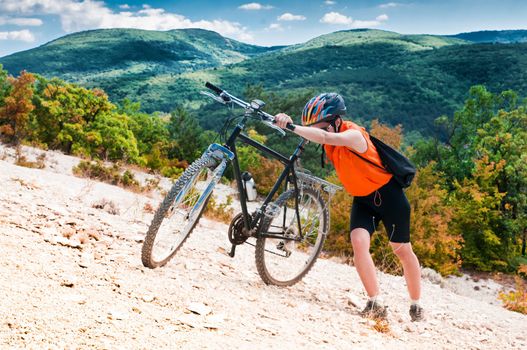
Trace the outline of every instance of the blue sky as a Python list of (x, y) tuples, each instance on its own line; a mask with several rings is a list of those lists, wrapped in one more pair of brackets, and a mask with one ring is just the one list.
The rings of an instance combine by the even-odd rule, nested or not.
[(514, 29), (527, 29), (527, 0), (396, 0), (392, 1), (356, 0), (308, 0), (274, 1), (190, 0), (179, 1), (141, 0), (0, 0), (0, 57), (15, 52), (31, 48), (70, 33), (84, 30), (102, 28), (136, 28), (158, 30), (197, 27), (216, 31), (225, 36), (249, 43), (266, 46), (299, 43), (320, 35), (339, 30), (357, 28), (374, 28), (406, 34), (455, 34), (468, 31)]

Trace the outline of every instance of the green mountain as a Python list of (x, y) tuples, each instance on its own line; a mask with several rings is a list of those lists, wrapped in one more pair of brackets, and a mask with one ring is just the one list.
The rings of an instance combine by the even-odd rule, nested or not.
[[(495, 92), (512, 89), (527, 96), (527, 44), (474, 44), (458, 39), (424, 35), (406, 35), (376, 30), (352, 30), (337, 32), (319, 37), (300, 45), (291, 46), (237, 63), (178, 75), (176, 81), (178, 95), (185, 97), (181, 101), (195, 108), (203, 98), (196, 92), (203, 89), (204, 81), (210, 81), (234, 93), (241, 94), (247, 85), (260, 84), (268, 90), (280, 93), (301, 94), (308, 89), (317, 92), (334, 90), (342, 94), (348, 103), (349, 117), (365, 121), (377, 118), (393, 125), (401, 123), (407, 131), (416, 130), (427, 135), (433, 131), (435, 119), (444, 114), (451, 115), (463, 102), (471, 85), (483, 84)], [(157, 78), (160, 83), (152, 82), (150, 93), (169, 94), (165, 87), (171, 78), (161, 74)], [(217, 121), (210, 117), (211, 111), (199, 114), (205, 127), (212, 128)]]
[(281, 48), (267, 48), (243, 44), (223, 37), (216, 33), (202, 30), (177, 30), (166, 32), (115, 29), (83, 32), (67, 36), (37, 48), (1, 58), (0, 63), (14, 75), (23, 69), (49, 76), (56, 76), (91, 87), (102, 87), (116, 103), (125, 97), (140, 101), (145, 111), (169, 111), (180, 105), (192, 108), (203, 107), (198, 115), (204, 127), (213, 128), (218, 122), (212, 115), (215, 111), (206, 106), (207, 100), (199, 94), (207, 80), (237, 94), (242, 94), (247, 85), (261, 84), (265, 89), (280, 94), (307, 94), (330, 90), (337, 91), (345, 97), (351, 117), (363, 121), (378, 118), (393, 125), (401, 122), (407, 131), (417, 130), (425, 134), (432, 132), (434, 119), (443, 114), (451, 115), (463, 102), (471, 85), (480, 84), (495, 92), (511, 89), (516, 90), (523, 96), (527, 96), (527, 43), (496, 44), (477, 43), (459, 38), (427, 35), (402, 35), (397, 33), (377, 30), (350, 30), (337, 32), (315, 38), (305, 43)]
[(465, 40), (478, 43), (523, 43), (527, 42), (527, 30), (504, 30), (500, 31), (480, 31), (476, 32), (462, 33), (455, 35), (449, 36), (451, 37)]
[(357, 29), (353, 30), (344, 30), (325, 35), (320, 36), (301, 44), (291, 46), (285, 49), (285, 51), (292, 51), (312, 49), (328, 46), (347, 46), (363, 44), (372, 44), (376, 43), (391, 44), (397, 45), (410, 51), (417, 51), (424, 50), (457, 44), (466, 44), (467, 42), (461, 39), (429, 35), (403, 35), (393, 32), (370, 29)]
[(163, 32), (132, 29), (108, 29), (81, 32), (65, 36), (33, 49), (17, 53), (1, 58), (0, 61), (10, 73), (16, 74), (23, 69), (50, 77), (53, 76), (91, 86), (102, 85), (111, 89), (106, 82), (110, 82), (114, 79), (122, 79), (128, 84), (154, 77), (161, 73), (177, 74), (242, 61), (250, 57), (275, 49), (245, 44), (222, 36), (215, 32), (199, 29), (182, 29)]
[(470, 85), (483, 84), (493, 91), (512, 89), (527, 96), (527, 44), (465, 44), (435, 37), (415, 37), (401, 36), (396, 41), (390, 33), (389, 40), (378, 38), (368, 41), (347, 41), (341, 45), (330, 44), (334, 35), (340, 37), (346, 35), (353, 37), (359, 36), (361, 32), (351, 31), (333, 34), (314, 40), (323, 41), (328, 45), (313, 45), (309, 42), (294, 49), (290, 48), (215, 70), (189, 73), (185, 77), (194, 77), (199, 84), (205, 75), (229, 89), (260, 81), (265, 87), (278, 91), (292, 91), (312, 88), (318, 91), (334, 90), (340, 92), (348, 102), (351, 116), (366, 119), (379, 118), (392, 124), (402, 123), (406, 129), (416, 129), (426, 133), (433, 127), (433, 120), (443, 114), (451, 114), (465, 100)]

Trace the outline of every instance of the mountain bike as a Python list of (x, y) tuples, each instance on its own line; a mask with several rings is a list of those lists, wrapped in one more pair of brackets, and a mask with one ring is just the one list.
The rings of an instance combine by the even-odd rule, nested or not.
[[(255, 119), (269, 126), (284, 136), (286, 132), (274, 124), (274, 117), (261, 109), (266, 105), (262, 100), (254, 100), (249, 103), (207, 82), (205, 86), (214, 92), (201, 92), (205, 95), (224, 105), (242, 107), (244, 112), (225, 144), (212, 143), (202, 155), (190, 165), (174, 183), (157, 210), (148, 229), (142, 249), (142, 262), (146, 267), (155, 268), (163, 266), (177, 253), (196, 225), (204, 210), (215, 186), (220, 180), (229, 163), (231, 161), (242, 211), (232, 219), (228, 231), (228, 238), (232, 245), (229, 255), (234, 258), (236, 246), (245, 243), (254, 245), (256, 265), (259, 275), (265, 283), (281, 286), (290, 286), (301, 280), (310, 270), (321, 252), (329, 227), (329, 204), (331, 197), (340, 187), (312, 175), (298, 168), (298, 161), (308, 141), (302, 138), (293, 153), (288, 158), (242, 133), (249, 119)], [(284, 168), (261, 206), (253, 213), (248, 212), (246, 191), (243, 175), (240, 169), (236, 147), (236, 141), (241, 141), (278, 160), (283, 164)], [(296, 127), (290, 123), (287, 128), (292, 130)]]

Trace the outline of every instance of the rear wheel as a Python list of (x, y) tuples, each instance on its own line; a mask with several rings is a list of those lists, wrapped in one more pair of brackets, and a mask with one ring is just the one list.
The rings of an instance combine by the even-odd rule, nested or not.
[[(255, 256), (257, 269), (260, 276), (265, 283), (281, 286), (290, 286), (298, 282), (307, 274), (314, 264), (322, 249), (329, 227), (329, 213), (324, 201), (315, 190), (307, 188), (300, 192), (298, 201), (301, 231), (302, 235), (300, 233), (295, 207), (295, 193), (293, 189), (281, 194), (274, 203), (280, 213), (272, 218), (267, 217), (263, 219), (261, 233), (257, 239)], [(283, 235), (285, 238), (273, 238), (265, 237), (265, 233)]]
[(176, 253), (190, 234), (200, 218), (212, 192), (205, 193), (207, 188), (212, 185), (218, 161), (209, 156), (203, 156), (191, 164), (174, 184), (157, 210), (149, 228), (142, 249), (142, 260), (144, 267), (155, 268), (165, 265)]

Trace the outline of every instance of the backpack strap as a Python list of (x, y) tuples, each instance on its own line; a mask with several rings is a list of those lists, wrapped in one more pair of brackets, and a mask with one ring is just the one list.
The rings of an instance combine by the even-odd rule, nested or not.
[(380, 166), (377, 164), (366, 158), (365, 158), (358, 153), (353, 150), (349, 148), (348, 149), (348, 150), (356, 155), (363, 160), (376, 167), (389, 173), (389, 171), (384, 167)]
[(316, 150), (318, 151), (319, 148), (322, 148), (321, 153), (321, 167), (324, 168), (325, 168), (325, 149), (324, 145), (320, 144), (319, 143)]

